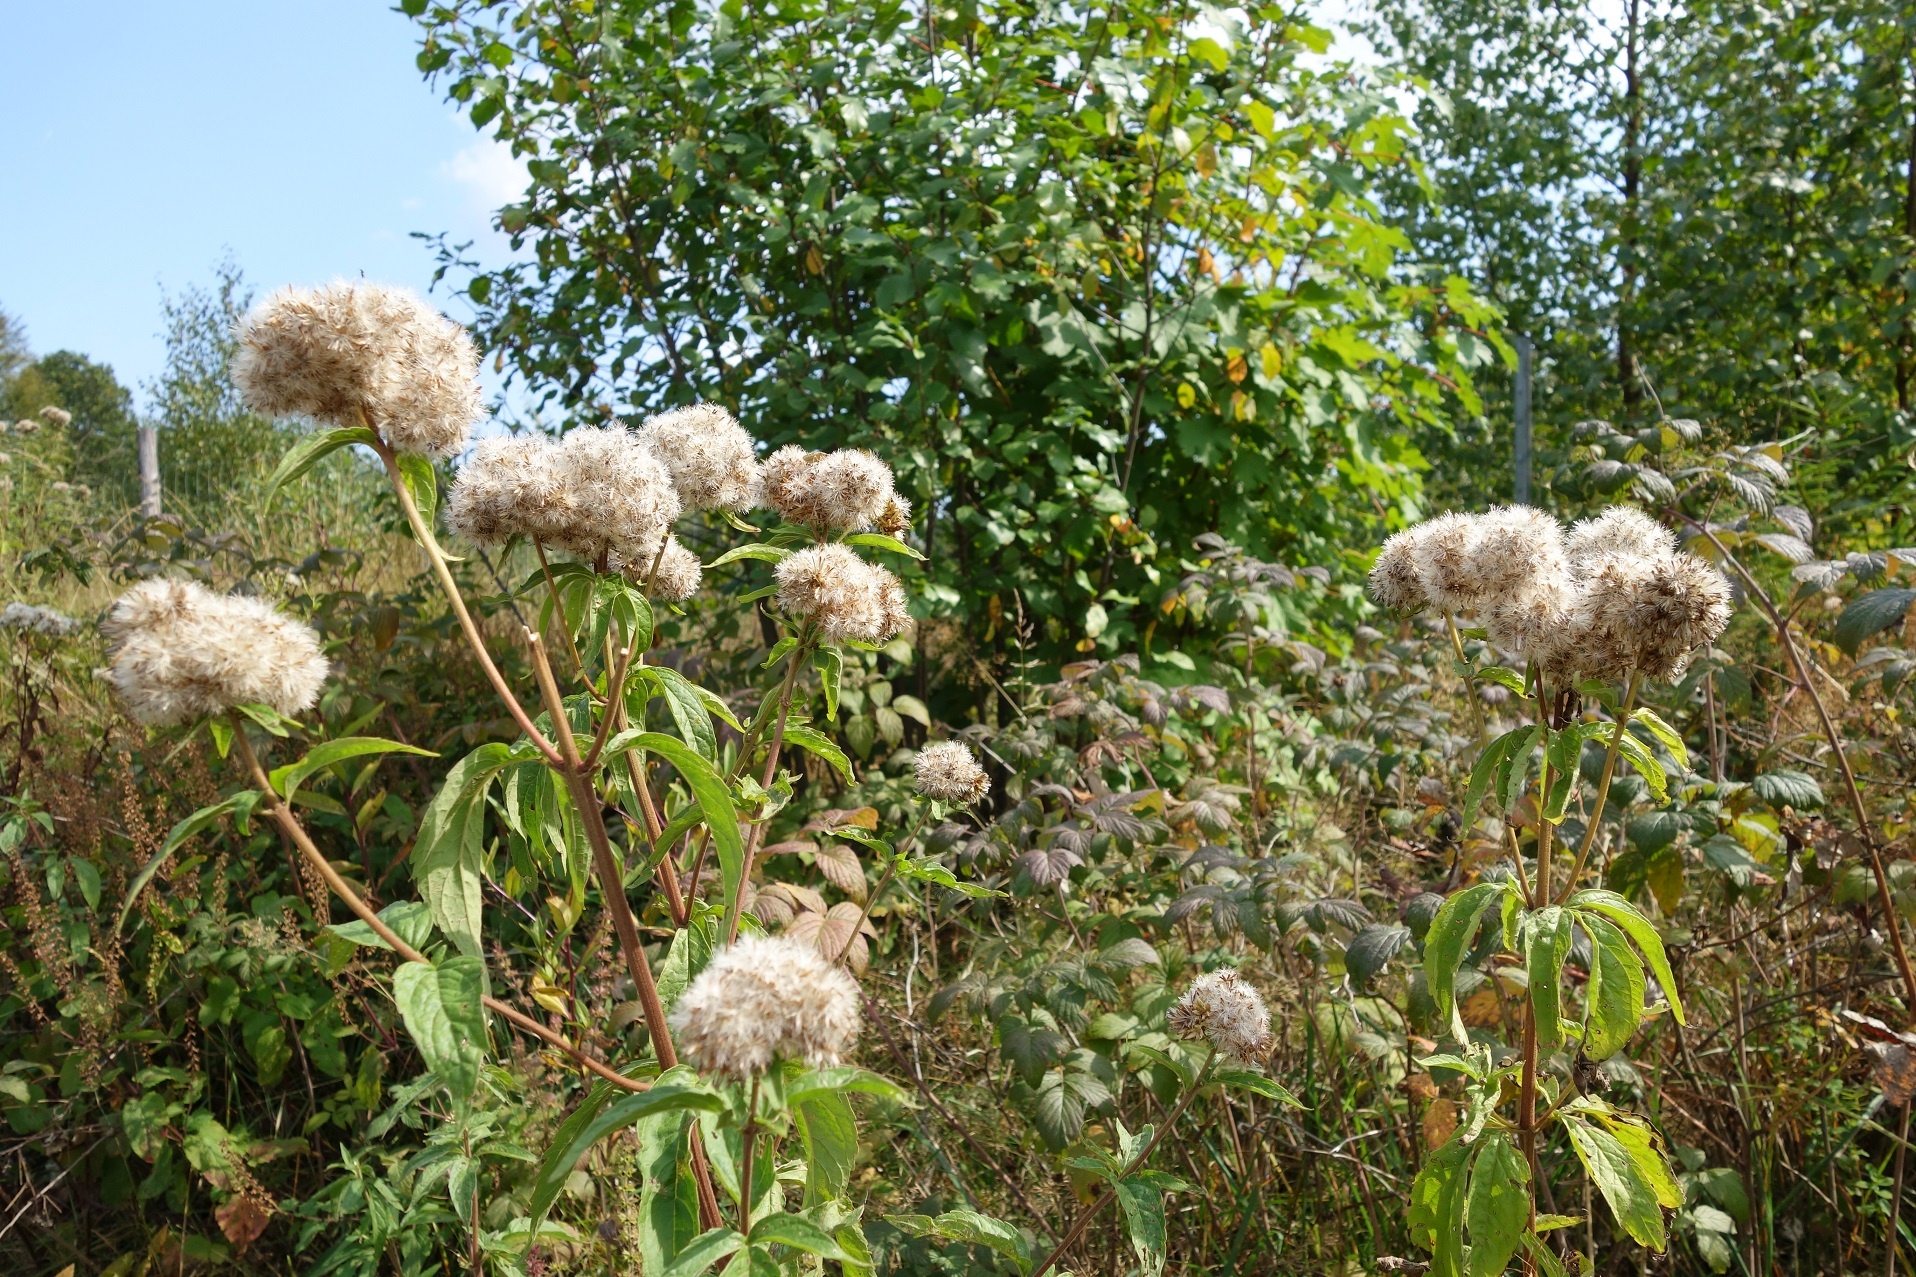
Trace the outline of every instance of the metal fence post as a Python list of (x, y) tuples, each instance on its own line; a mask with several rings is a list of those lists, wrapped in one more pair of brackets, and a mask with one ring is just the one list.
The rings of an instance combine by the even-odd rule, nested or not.
[(140, 491), (140, 513), (146, 517), (155, 517), (161, 514), (162, 495), (157, 428), (151, 425), (141, 425), (138, 429), (138, 456)]
[(1526, 335), (1516, 334), (1515, 339), (1518, 363), (1514, 394), (1514, 500), (1519, 505), (1529, 505), (1532, 473), (1532, 439), (1531, 384), (1534, 345)]

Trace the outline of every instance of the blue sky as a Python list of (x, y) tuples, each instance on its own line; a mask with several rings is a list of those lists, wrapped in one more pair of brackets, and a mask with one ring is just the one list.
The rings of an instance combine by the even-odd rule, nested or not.
[[(97, 5), (9, 4), (0, 59), (8, 106), (0, 126), (0, 307), (24, 323), (35, 353), (72, 348), (111, 365), (144, 405), (141, 387), (161, 369), (160, 295), (210, 278), (212, 265), (229, 249), (256, 289), (356, 275), (427, 289), (434, 262), (413, 231), (448, 231), (496, 262), (508, 249), (488, 224), (489, 210), (513, 197), (523, 179), (502, 149), (465, 123), (414, 68), (415, 27), (384, 0), (105, 0)], [(455, 318), (468, 314), (456, 299), (443, 300)]]

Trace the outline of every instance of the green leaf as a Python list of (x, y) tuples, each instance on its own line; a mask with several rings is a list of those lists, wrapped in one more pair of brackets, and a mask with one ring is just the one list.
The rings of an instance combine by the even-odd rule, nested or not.
[(417, 454), (404, 453), (397, 456), (397, 468), (409, 494), (418, 510), (422, 524), (430, 537), (435, 529), (438, 500), (437, 475), (431, 459)]
[(856, 1165), (858, 1141), (855, 1119), (849, 1102), (840, 1092), (820, 1092), (798, 1102), (790, 1103), (791, 1112), (805, 1149), (806, 1178), (804, 1205), (807, 1209), (836, 1199), (842, 1194)]
[(1412, 1184), (1406, 1221), (1413, 1241), (1431, 1254), (1430, 1277), (1463, 1277), (1463, 1247), (1465, 1201), (1465, 1168), (1473, 1148), (1455, 1136), (1439, 1148), (1429, 1153)]
[(1525, 792), (1535, 753), (1547, 740), (1546, 729), (1540, 725), (1518, 730), (1523, 734), (1498, 764), (1494, 791), (1506, 815), (1515, 811)]
[(355, 444), (372, 444), (375, 439), (373, 432), (365, 427), (345, 427), (319, 432), (305, 437), (285, 454), (266, 485), (262, 504), (269, 504), (281, 486), (305, 474), (322, 459), (341, 448)]
[(834, 1237), (813, 1223), (799, 1216), (783, 1212), (771, 1214), (753, 1223), (750, 1240), (755, 1244), (782, 1244), (804, 1252), (832, 1260), (845, 1260), (847, 1256)]
[(985, 1246), (1013, 1260), (1023, 1271), (1028, 1271), (1033, 1261), (1029, 1243), (1022, 1231), (1003, 1221), (968, 1210), (952, 1210), (937, 1217), (886, 1215), (885, 1220), (909, 1235)]
[(913, 1102), (910, 1093), (883, 1076), (864, 1069), (850, 1066), (838, 1066), (806, 1071), (787, 1084), (785, 1095), (789, 1104), (805, 1103), (818, 1096), (860, 1093), (879, 1096), (895, 1104), (909, 1105)]
[(249, 809), (259, 796), (253, 791), (242, 791), (217, 803), (201, 808), (176, 824), (170, 831), (159, 849), (142, 866), (129, 885), (114, 926), (114, 934), (120, 933), (140, 893), (158, 871), (186, 841), (226, 814), (235, 811), (244, 801)]
[(788, 745), (800, 747), (818, 756), (834, 768), (848, 783), (854, 780), (851, 763), (848, 757), (832, 740), (816, 730), (806, 726), (788, 723), (783, 737)]
[(696, 687), (679, 672), (667, 667), (650, 665), (639, 668), (638, 675), (658, 688), (673, 720), (687, 744), (692, 745), (707, 761), (716, 762), (718, 756), (716, 736), (707, 705)]
[(1800, 810), (1812, 810), (1824, 806), (1826, 801), (1824, 794), (1815, 778), (1801, 771), (1786, 769), (1775, 769), (1755, 776), (1750, 787), (1760, 799), (1773, 808), (1780, 809), (1787, 806)]
[(1509, 890), (1505, 883), (1478, 883), (1449, 897), (1433, 919), (1425, 941), (1424, 964), (1427, 987), (1441, 1018), (1452, 1019), (1454, 1034), (1459, 1041), (1467, 1040), (1454, 1005), (1454, 983), (1456, 972), (1475, 935), (1485, 910)]
[(1125, 1220), (1128, 1236), (1139, 1262), (1139, 1270), (1149, 1277), (1157, 1277), (1164, 1272), (1167, 1255), (1167, 1232), (1162, 1193), (1158, 1187), (1140, 1174), (1118, 1182), (1113, 1186)]
[(1621, 732), (1617, 740), (1620, 755), (1631, 763), (1647, 784), (1653, 797), (1660, 803), (1668, 801), (1667, 788), (1667, 777), (1663, 767), (1646, 745), (1626, 730)]
[(1518, 696), (1528, 699), (1525, 681), (1521, 673), (1508, 668), (1499, 666), (1490, 666), (1475, 671), (1474, 678), (1479, 681), (1486, 681), (1505, 688)]
[(1665, 1226), (1656, 1188), (1644, 1176), (1632, 1154), (1615, 1135), (1569, 1112), (1560, 1115), (1573, 1148), (1610, 1208), (1619, 1226), (1636, 1241), (1660, 1253), (1666, 1246)]
[(775, 644), (760, 668), (768, 669), (774, 666), (784, 657), (795, 650), (798, 645), (798, 638), (794, 635), (786, 635)]
[(621, 1092), (604, 1082), (597, 1083), (577, 1110), (556, 1130), (533, 1181), (528, 1210), (535, 1227), (543, 1221), (578, 1163), (600, 1139), (658, 1114), (721, 1110), (724, 1102), (699, 1080), (689, 1067), (680, 1066), (661, 1075), (646, 1092)]
[(1653, 710), (1647, 707), (1639, 707), (1631, 716), (1633, 721), (1643, 724), (1681, 766), (1687, 769), (1689, 765), (1689, 756), (1682, 736)]
[(826, 704), (826, 716), (828, 721), (836, 722), (840, 702), (843, 666), (843, 657), (837, 649), (828, 647), (814, 654), (814, 663), (820, 671), (821, 685)]
[(1583, 1051), (1590, 1059), (1599, 1061), (1609, 1058), (1622, 1048), (1636, 1031), (1643, 1011), (1646, 985), (1642, 962), (1629, 946), (1622, 931), (1597, 913), (1583, 912), (1576, 917), (1592, 944), (1592, 958), (1589, 980), (1585, 991), (1586, 1009)]
[(1499, 1277), (1517, 1250), (1528, 1223), (1530, 1208), (1530, 1173), (1525, 1159), (1502, 1131), (1491, 1131), (1482, 1137), (1471, 1171), (1465, 1207), (1465, 1222), (1471, 1243), (1465, 1266), (1466, 1277)]
[(713, 1264), (737, 1251), (747, 1243), (745, 1237), (734, 1229), (721, 1227), (699, 1235), (676, 1257), (660, 1277), (693, 1277), (705, 1271)]
[(1521, 748), (1527, 751), (1534, 736), (1540, 729), (1533, 725), (1525, 725), (1505, 733), (1486, 745), (1477, 758), (1467, 787), (1463, 822), (1466, 829), (1474, 825), (1479, 805), (1500, 770), (1515, 751)]
[[(416, 901), (397, 901), (378, 911), (378, 917), (403, 941), (416, 950), (422, 949), (430, 939), (433, 929), (432, 911), (425, 903)], [(391, 950), (391, 946), (366, 922), (356, 919), (350, 922), (329, 925), (325, 930), (356, 945)]]
[(1677, 1023), (1687, 1024), (1675, 981), (1662, 940), (1655, 928), (1632, 904), (1614, 892), (1601, 889), (1586, 889), (1571, 896), (1565, 903), (1568, 909), (1599, 912), (1621, 928), (1643, 954), (1670, 1004)]
[(742, 560), (759, 560), (775, 564), (781, 562), (793, 552), (791, 550), (765, 544), (748, 544), (732, 548), (704, 566), (706, 571)]
[(868, 547), (903, 555), (923, 562), (926, 556), (894, 537), (877, 533), (859, 533), (844, 538), (844, 543), (848, 545)]
[(1610, 725), (1578, 723), (1549, 734), (1547, 757), (1551, 773), (1551, 782), (1543, 804), (1543, 816), (1553, 824), (1561, 823), (1565, 817), (1568, 800), (1574, 791), (1579, 775), (1579, 763), (1585, 742), (1595, 732), (1604, 730)]
[(458, 955), (436, 964), (405, 962), (393, 975), (394, 1000), (426, 1063), (462, 1104), (474, 1091), (488, 1042), (482, 1002), (485, 979), (483, 960), (476, 956)]
[(1353, 985), (1361, 991), (1411, 939), (1410, 928), (1399, 924), (1371, 923), (1356, 933), (1346, 947), (1344, 961)]
[(1265, 1075), (1239, 1068), (1219, 1069), (1213, 1076), (1214, 1080), (1227, 1087), (1235, 1087), (1295, 1108), (1302, 1109), (1307, 1107), (1287, 1089)]
[(1528, 990), (1532, 1007), (1538, 1045), (1545, 1050), (1554, 1050), (1562, 1041), (1560, 996), (1561, 970), (1568, 956), (1572, 938), (1572, 916), (1559, 906), (1547, 906), (1524, 917), (1521, 930), (1521, 943), (1526, 962)]
[(435, 923), (463, 955), (479, 956), (483, 902), (484, 862), (483, 836), (487, 807), (485, 796), (496, 777), (514, 761), (512, 748), (503, 743), (489, 741), (455, 764), (421, 817), (418, 835), (408, 864)]
[(739, 830), (737, 813), (724, 780), (710, 762), (683, 741), (661, 733), (627, 731), (608, 743), (608, 752), (614, 745), (658, 754), (678, 770), (693, 795), (710, 832), (720, 866), (725, 902), (725, 934), (731, 934), (736, 922), (739, 895), (738, 888), (744, 874), (744, 845)]
[(375, 737), (344, 737), (317, 745), (298, 761), (275, 769), (269, 774), (269, 780), (277, 792), (289, 801), (305, 779), (328, 767), (345, 760), (368, 755), (400, 752), (429, 757), (438, 757), (433, 751)]
[(77, 856), (69, 856), (67, 861), (83, 899), (90, 911), (97, 911), (100, 902), (102, 886), (98, 869), (87, 859)]
[(1870, 591), (1854, 599), (1841, 612), (1834, 630), (1834, 640), (1844, 651), (1853, 655), (1861, 642), (1902, 620), (1911, 602), (1916, 599), (1916, 589), (1898, 588), (1885, 588)]

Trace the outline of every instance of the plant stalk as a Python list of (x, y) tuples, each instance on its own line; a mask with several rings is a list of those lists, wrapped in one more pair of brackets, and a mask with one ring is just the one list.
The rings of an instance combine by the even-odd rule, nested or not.
[[(1120, 1183), (1142, 1169), (1153, 1152), (1205, 1084), (1217, 1054), (1216, 1048), (1212, 1047), (1198, 1075), (1138, 1156), (1119, 1176)], [(1092, 1205), (1081, 1212), (1071, 1227), (1047, 1257), (1033, 1270), (1029, 1277), (1040, 1277), (1057, 1262), (1068, 1248), (1075, 1244), (1095, 1217), (1114, 1200), (1117, 1188), (1114, 1183)]]
[(1625, 696), (1616, 720), (1616, 728), (1606, 756), (1590, 818), (1568, 878), (1557, 903), (1574, 891), (1576, 882), (1584, 868), (1600, 828), (1609, 790), (1612, 784), (1623, 735), (1629, 723), (1640, 687), (1640, 672), (1633, 670), (1629, 676)]

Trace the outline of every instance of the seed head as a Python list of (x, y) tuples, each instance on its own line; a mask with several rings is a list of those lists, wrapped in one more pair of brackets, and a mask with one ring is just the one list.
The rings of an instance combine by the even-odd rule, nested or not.
[(796, 524), (822, 531), (859, 531), (873, 528), (896, 497), (891, 468), (870, 452), (853, 448), (831, 452), (807, 452), (794, 445), (779, 449), (765, 463), (763, 474), (764, 500), (783, 517)]
[(780, 608), (787, 612), (814, 621), (826, 638), (835, 641), (887, 642), (910, 622), (904, 585), (888, 570), (869, 564), (843, 544), (822, 544), (798, 550), (779, 563), (775, 571)]
[(1569, 567), (1562, 527), (1553, 516), (1530, 507), (1512, 505), (1494, 509), (1476, 518), (1465, 551), (1464, 573), (1474, 584), (1480, 607), (1530, 594), (1539, 582), (1567, 582)]
[(680, 500), (664, 462), (624, 427), (584, 427), (567, 434), (557, 445), (555, 508), (562, 514), (545, 538), (552, 544), (590, 561), (614, 554), (629, 562), (646, 560), (681, 513)]
[(1440, 610), (1453, 612), (1473, 609), (1482, 599), (1482, 591), (1474, 575), (1470, 552), (1476, 528), (1476, 517), (1468, 514), (1447, 513), (1418, 526), (1412, 555), (1420, 585), (1428, 601)]
[(1167, 1014), (1167, 1023), (1173, 1032), (1185, 1039), (1205, 1038), (1230, 1060), (1249, 1065), (1263, 1064), (1275, 1046), (1267, 1009), (1259, 991), (1241, 979), (1235, 969), (1225, 968), (1199, 976)]
[(1386, 610), (1412, 612), (1420, 610), (1429, 603), (1417, 571), (1417, 547), (1424, 525), (1420, 524), (1392, 535), (1385, 542), (1369, 575), (1369, 592), (1373, 601)]
[(12, 602), (0, 611), (0, 628), (28, 631), (50, 637), (64, 637), (78, 628), (78, 622), (54, 609), (36, 606), (20, 602)]
[(369, 423), (396, 451), (443, 458), (459, 451), (482, 413), (476, 351), (466, 331), (407, 289), (343, 280), (318, 289), (281, 289), (237, 322), (233, 379), (248, 403), (259, 412), (278, 417), (303, 417), (324, 425), (352, 427)]
[(854, 980), (810, 945), (784, 937), (745, 936), (715, 956), (689, 986), (667, 1020), (685, 1055), (702, 1071), (741, 1078), (763, 1074), (775, 1059), (800, 1060), (815, 1068), (839, 1065), (854, 1042), (860, 1029), (859, 993)]
[(676, 537), (668, 535), (662, 553), (658, 553), (655, 567), (652, 555), (646, 555), (637, 560), (622, 562), (622, 569), (627, 578), (637, 585), (644, 586), (649, 572), (652, 598), (681, 603), (697, 592), (702, 580), (702, 565), (697, 555), (682, 545)]
[(216, 594), (193, 582), (158, 577), (137, 584), (116, 602), (103, 626), (114, 659), (109, 676), (136, 719), (156, 726), (191, 721), (247, 703), (264, 703), (284, 714), (295, 714), (313, 705), (328, 671), (316, 632), (257, 597)]
[(667, 412), (648, 419), (638, 432), (640, 440), (655, 451), (668, 469), (684, 510), (750, 510), (758, 494), (759, 470), (754, 441), (729, 412), (717, 405), (706, 403)]
[(1634, 670), (1656, 681), (1673, 681), (1681, 676), (1695, 650), (1713, 641), (1724, 630), (1731, 614), (1731, 589), (1721, 573), (1694, 555), (1663, 550), (1652, 554), (1616, 552), (1585, 558), (1565, 628), (1565, 640), (1552, 662), (1562, 672), (1573, 670), (1586, 676), (1619, 682)]
[(14, 423), (12, 432), (20, 434), (32, 434), (38, 430), (40, 423), (32, 418), (22, 418)]
[(1488, 630), (1499, 645), (1517, 652), (1527, 659), (1549, 665), (1569, 637), (1570, 613), (1577, 596), (1577, 581), (1566, 572), (1534, 579), (1525, 587), (1496, 598), (1489, 603), (1485, 615)]
[(64, 409), (53, 405), (47, 405), (40, 410), (39, 416), (52, 426), (56, 428), (63, 428), (69, 425), (72, 419), (71, 413)]
[(912, 509), (909, 501), (894, 492), (875, 521), (874, 530), (895, 538), (902, 538), (912, 527)]
[(541, 434), (481, 438), (455, 478), (447, 502), (447, 523), (453, 530), (481, 544), (496, 547), (516, 535), (548, 539), (572, 523), (573, 513), (557, 463), (558, 451), (551, 437)]
[(916, 790), (921, 796), (957, 806), (967, 806), (986, 797), (990, 789), (989, 779), (967, 746), (956, 740), (927, 745), (917, 753), (914, 763)]
[(1646, 556), (1675, 553), (1677, 547), (1674, 536), (1660, 523), (1632, 507), (1614, 505), (1595, 518), (1578, 521), (1571, 529), (1566, 539), (1568, 556), (1573, 565), (1595, 564), (1599, 560), (1613, 555)]

